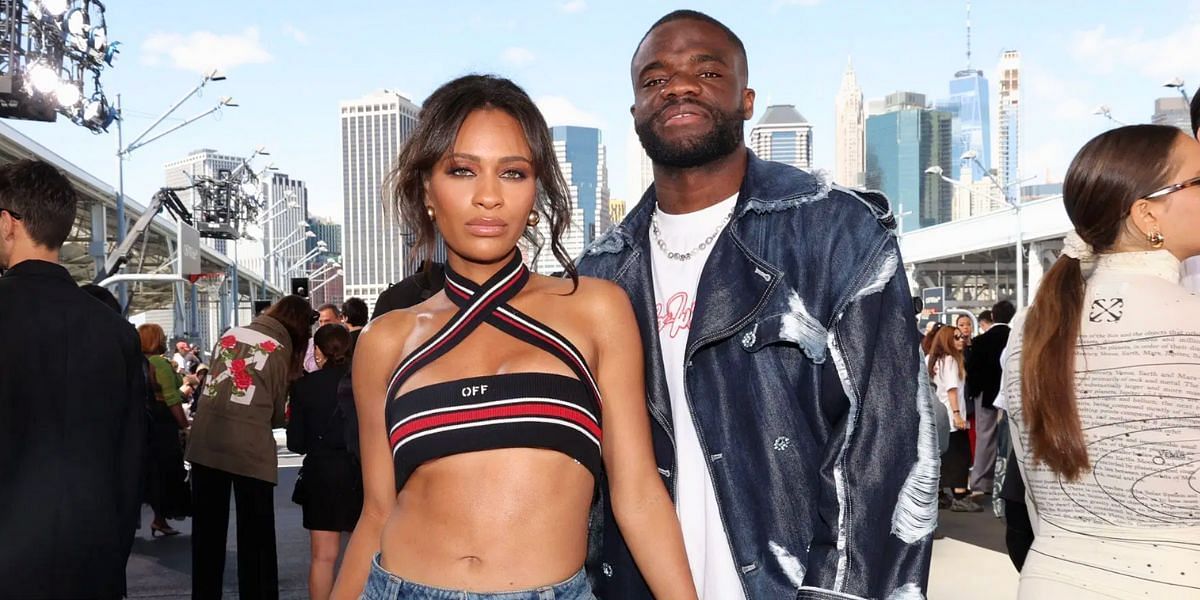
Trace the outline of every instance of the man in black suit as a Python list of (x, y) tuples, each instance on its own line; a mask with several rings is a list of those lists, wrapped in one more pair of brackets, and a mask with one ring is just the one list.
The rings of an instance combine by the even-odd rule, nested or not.
[(122, 317), (79, 287), (57, 257), (76, 219), (77, 197), (69, 181), (55, 168), (41, 161), (23, 160), (0, 167), (0, 309), (0, 503), (0, 596), (18, 598), (121, 598), (125, 593), (125, 570), (140, 512), (140, 484), (146, 430), (144, 399), (145, 390), (138, 333)]
[(1008, 324), (1015, 314), (1015, 308), (1010, 301), (1000, 301), (994, 305), (991, 311), (994, 324), (988, 331), (976, 337), (972, 344), (972, 349), (966, 360), (967, 387), (973, 397), (975, 412), (976, 444), (969, 485), (973, 496), (980, 496), (991, 493), (995, 468), (998, 438), (998, 410), (993, 406), (1000, 388), (1002, 369), (1000, 357), (1007, 344), (1010, 331)]

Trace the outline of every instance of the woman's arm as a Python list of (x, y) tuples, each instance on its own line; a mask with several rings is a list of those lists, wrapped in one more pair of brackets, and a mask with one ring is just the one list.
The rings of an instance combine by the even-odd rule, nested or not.
[(589, 318), (606, 326), (598, 328), (596, 376), (603, 398), (603, 456), (607, 472), (613, 514), (639, 569), (657, 599), (695, 599), (696, 593), (685, 550), (680, 526), (674, 507), (656, 467), (645, 398), (643, 353), (637, 325), (629, 300), (622, 289), (608, 282), (595, 282), (590, 286), (597, 300)]
[(382, 529), (396, 503), (394, 468), (385, 419), (386, 393), (393, 370), (398, 363), (413, 322), (410, 313), (394, 311), (370, 323), (361, 333), (355, 352), (357, 359), (353, 363), (352, 381), (359, 428), (358, 434), (363, 475), (364, 498), (360, 518), (352, 535), (333, 589), (332, 598), (349, 600), (361, 596), (368, 577), (372, 560), (380, 548)]

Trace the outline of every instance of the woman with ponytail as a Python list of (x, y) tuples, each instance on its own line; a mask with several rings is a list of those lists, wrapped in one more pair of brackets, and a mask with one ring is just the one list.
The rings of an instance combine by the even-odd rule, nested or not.
[(1200, 598), (1200, 495), (1196, 483), (1200, 444), (1200, 299), (1180, 286), (1180, 261), (1200, 254), (1200, 144), (1173, 127), (1137, 124), (1108, 131), (1088, 142), (1073, 160), (1064, 183), (1064, 205), (1074, 228), (1067, 236), (1061, 256), (1043, 278), (1031, 308), (1015, 320), (1004, 371), (1004, 390), (1012, 416), (1010, 433), (1025, 481), (1036, 537), (1021, 575), (1020, 598)]

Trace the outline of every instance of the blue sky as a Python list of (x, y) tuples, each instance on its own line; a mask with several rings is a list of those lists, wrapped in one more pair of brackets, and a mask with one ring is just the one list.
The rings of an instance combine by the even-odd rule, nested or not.
[[(678, 4), (658, 1), (551, 0), (535, 2), (318, 2), (311, 0), (120, 1), (108, 2), (109, 38), (122, 41), (121, 53), (102, 81), (109, 96), (123, 94), (127, 142), (199, 81), (206, 68), (222, 67), (229, 80), (210, 84), (202, 98), (188, 101), (165, 126), (212, 107), (225, 94), (240, 103), (136, 151), (126, 165), (126, 193), (145, 200), (163, 183), (163, 164), (202, 147), (243, 155), (264, 144), (278, 169), (309, 184), (310, 212), (341, 220), (340, 144), (337, 104), (385, 88), (401, 91), (418, 103), (442, 82), (468, 72), (491, 72), (511, 77), (537, 99), (551, 125), (574, 124), (602, 127), (609, 153), (609, 175), (613, 198), (637, 199), (627, 174), (632, 134), (628, 61), (637, 42), (653, 20), (675, 8), (697, 8), (722, 20), (743, 38), (749, 53), (751, 85), (758, 93), (755, 119), (772, 103), (794, 104), (814, 126), (815, 167), (833, 170), (834, 100), (847, 60), (851, 55), (867, 100), (898, 90), (922, 91), (932, 100), (947, 95), (947, 80), (965, 65), (965, 2), (868, 2), (848, 0), (777, 0)], [(1138, 2), (976, 1), (973, 5), (973, 66), (984, 70), (994, 89), (996, 64), (1003, 49), (1021, 50), (1023, 71), (1022, 176), (1038, 175), (1038, 182), (1058, 181), (1078, 146), (1112, 124), (1092, 113), (1099, 104), (1110, 105), (1114, 117), (1130, 123), (1149, 121), (1155, 98), (1176, 93), (1160, 86), (1176, 75), (1186, 80), (1189, 93), (1200, 84), (1200, 2)], [(35, 140), (106, 181), (116, 182), (116, 128), (97, 136), (62, 119), (54, 124), (9, 121)]]

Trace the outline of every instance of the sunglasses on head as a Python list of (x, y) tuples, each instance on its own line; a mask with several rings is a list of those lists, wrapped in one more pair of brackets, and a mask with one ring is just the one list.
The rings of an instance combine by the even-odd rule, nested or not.
[(318, 322), (320, 317), (320, 313), (316, 311), (312, 311), (310, 314), (310, 325), (314, 324)]

